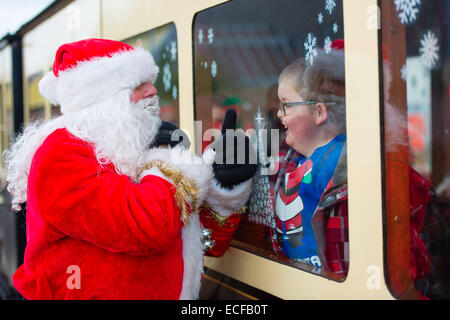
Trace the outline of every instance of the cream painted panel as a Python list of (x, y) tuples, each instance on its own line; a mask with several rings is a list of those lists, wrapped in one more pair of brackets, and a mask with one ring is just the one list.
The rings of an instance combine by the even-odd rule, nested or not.
[(119, 40), (124, 39), (156, 27), (170, 22), (188, 18), (191, 22), (195, 13), (204, 9), (227, 1), (221, 0), (198, 0), (194, 1), (174, 0), (153, 0), (149, 1), (135, 0), (130, 0), (126, 1), (120, 0), (102, 0), (103, 16), (103, 27), (104, 37)]
[(344, 0), (344, 27), (345, 31), (347, 119), (348, 153), (349, 213), (350, 269), (346, 281), (339, 283), (261, 258), (253, 254), (232, 247), (221, 259), (207, 257), (205, 261), (206, 266), (284, 299), (393, 299), (384, 281), (383, 258), (383, 235), (382, 212), (379, 101), (378, 48), (377, 29), (368, 28), (369, 17), (366, 10), (371, 6), (376, 5), (376, 0)]
[(27, 75), (35, 73), (42, 70), (42, 65), (47, 67), (52, 64), (55, 52), (60, 45), (64, 43), (76, 41), (86, 38), (95, 37), (101, 37), (100, 30), (100, 0), (78, 0), (70, 4), (47, 20), (43, 22), (24, 36), (24, 67)]
[(381, 275), (380, 288), (372, 290), (384, 298), (393, 298), (388, 289), (384, 280), (383, 235), (381, 161), (379, 69), (378, 44), (378, 30), (372, 19), (378, 1), (370, 0), (344, 1), (344, 14), (351, 18), (344, 19), (346, 43), (346, 67), (347, 77), (346, 86), (347, 108), (348, 164), (349, 207), (350, 271), (351, 281), (356, 284), (366, 284), (369, 270), (380, 270)]
[[(65, 43), (93, 37), (101, 37), (100, 28), (100, 0), (78, 0), (73, 2), (40, 24), (32, 30), (24, 35), (23, 39), (24, 75), (24, 121), (28, 123), (29, 117), (29, 106), (27, 78), (35, 73), (49, 70), (53, 64), (55, 53), (59, 46)], [(49, 105), (47, 102), (46, 109), (46, 115), (49, 116)]]

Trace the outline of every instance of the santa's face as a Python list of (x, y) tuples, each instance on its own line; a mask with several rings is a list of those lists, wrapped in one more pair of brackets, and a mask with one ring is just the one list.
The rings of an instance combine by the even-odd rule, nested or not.
[(133, 90), (124, 90), (102, 102), (80, 111), (72, 116), (67, 127), (70, 132), (82, 139), (92, 142), (98, 159), (104, 159), (111, 160), (119, 172), (134, 178), (139, 169), (143, 166), (143, 154), (148, 148), (154, 137), (157, 133), (160, 125), (158, 99), (154, 86), (148, 82)]
[(133, 91), (130, 98), (131, 102), (136, 103), (144, 99), (152, 98), (152, 97), (156, 96), (157, 92), (156, 88), (155, 88), (151, 82), (145, 82), (133, 90)]

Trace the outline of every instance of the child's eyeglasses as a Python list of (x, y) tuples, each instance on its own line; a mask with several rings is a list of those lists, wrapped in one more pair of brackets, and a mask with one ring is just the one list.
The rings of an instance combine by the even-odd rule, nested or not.
[[(285, 103), (283, 102), (279, 102), (279, 110), (283, 113), (281, 114), (286, 115), (286, 110), (287, 108), (299, 105), (313, 105), (319, 103), (319, 101), (317, 101), (311, 100), (313, 101), (294, 102), (289, 102)], [(328, 105), (332, 105), (337, 103), (334, 102), (322, 102), (325, 103)]]
[(281, 114), (286, 115), (286, 108), (299, 105), (311, 105), (316, 104), (319, 102), (317, 101), (304, 101), (302, 102), (286, 102), (288, 103), (283, 102), (279, 102), (279, 110), (283, 113)]

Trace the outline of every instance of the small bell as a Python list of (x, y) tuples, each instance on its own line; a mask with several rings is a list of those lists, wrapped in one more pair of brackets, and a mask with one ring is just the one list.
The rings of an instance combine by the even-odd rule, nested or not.
[(202, 242), (207, 241), (205, 240), (210, 240), (212, 236), (212, 232), (211, 230), (207, 228), (203, 228), (201, 232), (201, 238)]
[(202, 243), (203, 247), (203, 251), (205, 252), (211, 250), (214, 246), (215, 244), (215, 240), (207, 240), (203, 242)]

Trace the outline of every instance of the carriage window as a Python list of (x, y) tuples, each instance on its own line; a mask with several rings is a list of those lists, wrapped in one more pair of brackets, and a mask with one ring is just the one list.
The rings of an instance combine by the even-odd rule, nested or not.
[(44, 74), (43, 72), (38, 72), (28, 77), (28, 90), (29, 114), (29, 118), (31, 122), (36, 120), (45, 119), (45, 100), (39, 91), (38, 85)]
[(2, 108), (2, 143), (3, 147), (2, 152), (8, 148), (12, 138), (14, 137), (14, 123), (13, 100), (13, 89), (11, 83), (5, 83), (3, 94), (4, 94), (3, 101), (4, 104)]
[[(1, 152), (2, 152), (9, 148), (10, 141), (14, 136), (14, 126), (13, 103), (13, 89), (10, 81), (7, 77), (6, 79), (0, 79), (1, 83), (0, 84), (0, 122)], [(3, 161), (3, 158), (0, 162), (0, 186), (4, 187), (6, 177), (6, 173)]]
[[(7, 128), (3, 125), (4, 119), (3, 111), (4, 109), (4, 98), (3, 87), (4, 87), (2, 83), (0, 83), (0, 124), (2, 125), (0, 133), (0, 137), (1, 151), (2, 152), (6, 149), (7, 149), (6, 145), (4, 128)], [(4, 164), (2, 159), (0, 163), (1, 171), (3, 171)], [(3, 182), (3, 172), (1, 172), (0, 178)]]
[[(235, 234), (232, 245), (276, 261), (339, 281), (344, 281), (348, 268), (347, 190), (345, 136), (345, 84), (343, 12), (342, 1), (274, 0), (234, 0), (198, 13), (195, 17), (193, 30), (195, 78), (195, 120), (200, 121), (203, 133), (212, 128), (220, 129), (226, 110), (232, 107), (238, 115), (237, 126), (249, 136), (257, 152), (259, 169), (253, 181), (253, 191), (247, 206), (248, 210)], [(316, 125), (303, 135), (298, 128), (302, 127), (300, 116), (291, 121), (287, 118), (307, 112), (313, 115), (320, 107), (329, 111), (325, 123)], [(324, 132), (325, 128), (331, 128), (326, 137), (317, 141), (309, 133)], [(201, 145), (203, 149), (211, 142), (205, 134)]]
[(384, 91), (383, 115), (384, 119), (384, 192), (386, 231), (387, 282), (393, 294), (398, 298), (450, 299), (450, 258), (449, 254), (450, 234), (450, 113), (449, 103), (450, 83), (450, 0), (422, 1), (390, 1), (382, 1), (382, 63)]
[(179, 90), (178, 81), (178, 52), (176, 26), (173, 22), (168, 24), (151, 30), (124, 40), (124, 42), (133, 46), (140, 46), (148, 50), (152, 55), (156, 63), (159, 67), (159, 73), (156, 81), (155, 86), (158, 91), (160, 110), (160, 117), (163, 121), (167, 121), (179, 126), (179, 101), (178, 94)]

